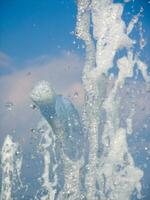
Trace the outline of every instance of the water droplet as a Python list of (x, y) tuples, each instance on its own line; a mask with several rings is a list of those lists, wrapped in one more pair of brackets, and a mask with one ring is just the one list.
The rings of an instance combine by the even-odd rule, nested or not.
[(146, 125), (145, 123), (143, 127), (146, 129), (147, 127), (147, 123)]
[(78, 126), (79, 125), (78, 121), (75, 121), (75, 125)]
[(132, 0), (124, 0), (125, 3), (127, 3), (131, 1)]
[(142, 38), (140, 41), (140, 47), (143, 48), (144, 48), (144, 47), (146, 44), (145, 40)]
[(148, 149), (146, 146), (145, 148), (146, 152)]
[(40, 133), (44, 133), (45, 130), (43, 128), (39, 128), (38, 131)]
[(12, 102), (7, 102), (5, 105), (5, 106), (8, 111), (12, 111), (13, 110), (13, 106), (14, 106)]
[(20, 152), (18, 150), (16, 153), (16, 156), (20, 154)]
[(30, 106), (31, 109), (35, 110), (37, 108), (36, 105), (32, 104)]
[(81, 200), (84, 200), (85, 199), (85, 195), (81, 194), (80, 197)]
[(75, 34), (74, 31), (71, 31), (70, 34), (73, 35)]
[(35, 158), (35, 157), (32, 153), (31, 158), (33, 161)]
[(147, 168), (147, 164), (145, 162), (143, 166), (145, 167), (143, 168)]
[(146, 160), (149, 160), (149, 157), (146, 157)]
[(75, 92), (74, 95), (75, 98), (77, 98), (79, 94), (77, 93), (79, 92)]
[(35, 133), (37, 131), (33, 128), (32, 128), (29, 130), (33, 133)]
[(16, 132), (16, 130), (14, 128), (12, 131), (12, 134), (15, 134)]
[(27, 76), (30, 76), (31, 74), (31, 72), (27, 72)]
[(71, 123), (68, 123), (68, 126), (71, 127), (72, 126)]

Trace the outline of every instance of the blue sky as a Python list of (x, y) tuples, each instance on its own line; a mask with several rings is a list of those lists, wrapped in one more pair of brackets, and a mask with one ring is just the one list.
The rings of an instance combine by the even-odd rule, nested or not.
[(1, 30), (0, 41), (0, 49), (7, 54), (12, 56), (20, 60), (25, 59), (36, 57), (43, 54), (49, 54), (50, 56), (54, 56), (59, 53), (63, 49), (68, 50), (75, 49), (73, 42), (73, 37), (70, 33), (74, 30), (75, 26), (76, 14), (76, 6), (74, 0), (60, 1), (62, 0), (46, 0), (42, 1), (38, 0), (12, 0), (2, 0), (0, 8), (0, 26)]
[[(82, 50), (79, 51), (73, 41), (77, 39), (70, 33), (75, 30), (76, 12), (76, 4), (75, 0), (20, 0), (1, 0), (0, 5), (0, 51), (8, 55), (14, 59), (16, 63), (16, 67), (21, 67), (23, 61), (37, 57), (41, 55), (48, 55), (51, 57), (57, 56), (63, 50), (75, 51), (81, 54)], [(142, 20), (145, 31), (145, 37), (148, 38), (150, 34), (149, 28), (150, 10), (150, 5), (149, 0), (136, 0), (132, 1), (125, 6), (126, 13), (129, 12), (132, 14), (136, 14), (140, 9), (142, 5), (144, 9), (144, 16)], [(146, 46), (146, 54), (149, 49)]]

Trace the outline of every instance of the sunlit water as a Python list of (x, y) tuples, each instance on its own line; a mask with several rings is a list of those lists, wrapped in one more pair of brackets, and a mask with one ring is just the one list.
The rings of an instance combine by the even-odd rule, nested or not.
[[(138, 199), (142, 198), (141, 192), (142, 188), (141, 181), (144, 172), (136, 166), (128, 147), (127, 136), (133, 134), (132, 119), (136, 111), (134, 105), (130, 108), (126, 118), (122, 125), (121, 110), (123, 98), (121, 94), (125, 89), (125, 85), (127, 78), (133, 78), (135, 74), (134, 70), (135, 66), (139, 69), (143, 76), (147, 88), (149, 83), (149, 78), (147, 74), (147, 66), (140, 60), (139, 55), (133, 50), (136, 43), (139, 43), (141, 50), (145, 41), (142, 37), (136, 42), (131, 39), (130, 35), (140, 15), (134, 16), (130, 23), (126, 25), (122, 18), (123, 10), (123, 4), (119, 3), (114, 3), (110, 0), (78, 0), (78, 8), (76, 32), (77, 37), (84, 41), (86, 48), (86, 56), (82, 79), (85, 92), (85, 100), (81, 117), (72, 103), (66, 98), (57, 94), (49, 83), (43, 81), (36, 86), (31, 93), (31, 97), (43, 116), (43, 120), (39, 123), (38, 128), (41, 138), (38, 147), (38, 152), (43, 159), (44, 165), (40, 179), (41, 187), (37, 192), (34, 199), (49, 200), (83, 200), (130, 200), (134, 194)], [(2, 165), (2, 179), (1, 200), (12, 200), (14, 192), (27, 186), (23, 186), (21, 180), (22, 155), (19, 145), (8, 135), (3, 144), (1, 160)], [(116, 65), (118, 72), (117, 76), (111, 69)], [(116, 54), (120, 51), (124, 52), (116, 58)]]

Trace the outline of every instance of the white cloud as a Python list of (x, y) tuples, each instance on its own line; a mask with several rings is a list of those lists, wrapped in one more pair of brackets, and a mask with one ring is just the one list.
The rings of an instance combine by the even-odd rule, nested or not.
[[(67, 52), (63, 52), (59, 57), (51, 59), (46, 55), (42, 56), (26, 62), (26, 66), (24, 68), (14, 72), (12, 74), (1, 76), (0, 81), (0, 89), (1, 93), (0, 98), (0, 132), (1, 136), (0, 139), (0, 143), (2, 142), (4, 135), (8, 134), (14, 129), (18, 131), (18, 134), (25, 135), (25, 138), (29, 136), (25, 133), (28, 133), (31, 128), (35, 126), (38, 121), (40, 114), (39, 114), (28, 107), (31, 103), (30, 96), (29, 98), (31, 89), (35, 86), (37, 82), (42, 80), (46, 80), (52, 83), (58, 93), (64, 94), (71, 97), (77, 105), (81, 104), (83, 97), (83, 93), (81, 83), (81, 76), (83, 64), (83, 60), (76, 54)], [(13, 107), (12, 111), (8, 111), (5, 107), (5, 102), (12, 102), (14, 106)], [(74, 93), (77, 92), (79, 97), (74, 98)]]
[[(2, 76), (0, 80), (0, 89), (1, 93), (0, 98), (0, 132), (1, 136), (0, 139), (0, 143), (2, 142), (4, 135), (8, 134), (11, 130), (16, 129), (19, 135), (21, 135), (20, 139), (25, 139), (30, 137), (29, 134), (31, 128), (35, 128), (39, 119), (41, 115), (37, 112), (28, 107), (31, 103), (30, 97), (29, 97), (31, 89), (35, 86), (38, 81), (45, 80), (51, 82), (55, 88), (57, 92), (64, 95), (68, 97), (80, 108), (84, 101), (84, 94), (83, 87), (81, 83), (81, 79), (83, 66), (83, 61), (78, 55), (68, 52), (64, 52), (63, 54), (56, 58), (51, 59), (46, 55), (41, 56), (32, 60), (26, 62), (26, 67), (21, 70), (8, 75)], [(134, 100), (136, 100), (136, 114), (134, 120), (135, 127), (139, 128), (143, 123), (146, 117), (149, 113), (150, 107), (149, 98), (150, 100), (150, 93), (146, 93), (145, 86), (141, 81), (138, 85), (133, 86), (132, 81), (125, 89), (122, 95), (124, 103), (124, 115), (127, 116), (129, 111), (130, 111), (132, 102), (129, 94), (127, 94), (127, 90), (132, 91), (134, 88), (135, 92), (137, 89), (141, 91), (135, 95)], [(10, 112), (6, 110), (5, 106), (4, 106), (6, 102), (13, 102), (15, 108)]]
[(16, 72), (2, 77), (0, 80), (1, 95), (0, 99), (2, 99), (6, 101), (12, 101), (17, 104), (25, 102), (29, 96), (30, 91), (33, 86), (39, 81), (44, 80), (51, 82), (58, 92), (62, 92), (66, 90), (76, 83), (80, 83), (83, 61), (75, 54), (73, 54), (63, 53), (60, 57), (51, 59), (50, 60), (48, 56), (42, 56), (35, 59), (31, 61), (26, 62), (27, 66), (22, 70)]

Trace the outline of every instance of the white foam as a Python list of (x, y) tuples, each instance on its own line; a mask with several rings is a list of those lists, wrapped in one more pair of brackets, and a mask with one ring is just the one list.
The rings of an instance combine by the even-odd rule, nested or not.
[[(55, 150), (54, 148), (53, 150), (55, 144), (54, 142), (55, 136), (52, 132), (52, 130), (50, 126), (49, 125), (46, 120), (42, 120), (39, 124), (38, 126), (38, 130), (41, 130), (41, 136), (40, 134), (41, 140), (41, 141), (39, 145), (40, 151), (43, 157), (44, 165), (44, 167), (43, 172), (41, 177), (43, 181), (42, 180), (42, 185), (41, 187), (47, 191), (46, 194), (41, 197), (41, 200), (48, 200), (46, 199), (54, 200), (56, 195), (57, 179), (57, 175), (55, 171), (56, 167), (57, 169), (57, 164), (53, 165), (52, 171), (50, 171), (50, 167), (54, 154), (51, 153), (51, 149), (53, 153)], [(50, 178), (50, 173), (54, 174), (54, 178), (53, 181), (50, 181), (49, 176)]]
[(20, 178), (21, 169), (22, 165), (22, 158), (21, 154), (19, 150), (19, 146), (17, 143), (13, 142), (12, 137), (8, 135), (5, 140), (2, 149), (1, 157), (2, 175), (2, 186), (0, 199), (3, 200), (11, 200), (13, 199), (12, 192), (14, 191), (12, 191), (14, 183), (18, 183), (18, 185), (15, 184), (16, 186), (15, 190), (18, 190), (22, 185)]
[(44, 81), (42, 81), (38, 83), (32, 91), (31, 93), (31, 97), (34, 102), (38, 104), (42, 104), (40, 103), (46, 104), (52, 102), (53, 99), (55, 94), (53, 89), (48, 82)]
[[(86, 100), (85, 105), (85, 109), (83, 117), (84, 125), (88, 131), (89, 147), (89, 160), (85, 182), (87, 190), (87, 199), (96, 199), (95, 193), (98, 197), (98, 198), (104, 200), (108, 199), (115, 200), (129, 200), (134, 190), (137, 190), (137, 195), (140, 196), (141, 186), (140, 181), (143, 175), (142, 171), (136, 167), (133, 159), (128, 149), (127, 138), (126, 134), (132, 132), (132, 115), (129, 116), (127, 120), (127, 128), (120, 127), (120, 122), (119, 109), (121, 102), (118, 92), (124, 85), (126, 78), (131, 78), (134, 76), (133, 69), (135, 64), (137, 64), (143, 75), (145, 80), (148, 80), (146, 65), (139, 58), (134, 58), (132, 48), (135, 42), (129, 37), (129, 35), (138, 21), (139, 15), (135, 16), (130, 22), (128, 28), (122, 18), (123, 8), (123, 4), (114, 3), (110, 0), (92, 0), (90, 1), (78, 1), (77, 34), (86, 43), (86, 58), (83, 77), (83, 81), (85, 89)], [(110, 91), (106, 89), (109, 88), (107, 78), (108, 70), (113, 66), (113, 62), (117, 51), (123, 49), (127, 49), (127, 56), (120, 57), (117, 61), (117, 65), (119, 69), (118, 77), (115, 77), (114, 84)], [(102, 108), (105, 110), (106, 116), (103, 133), (102, 133), (100, 142), (103, 148), (100, 158), (97, 157), (99, 132), (98, 125), (99, 127), (99, 115)], [(90, 25), (93, 25), (93, 32), (89, 29)], [(119, 165), (121, 167), (120, 171), (115, 171)], [(99, 187), (99, 191), (95, 186), (97, 183)], [(125, 157), (127, 158), (127, 162), (124, 161)]]

